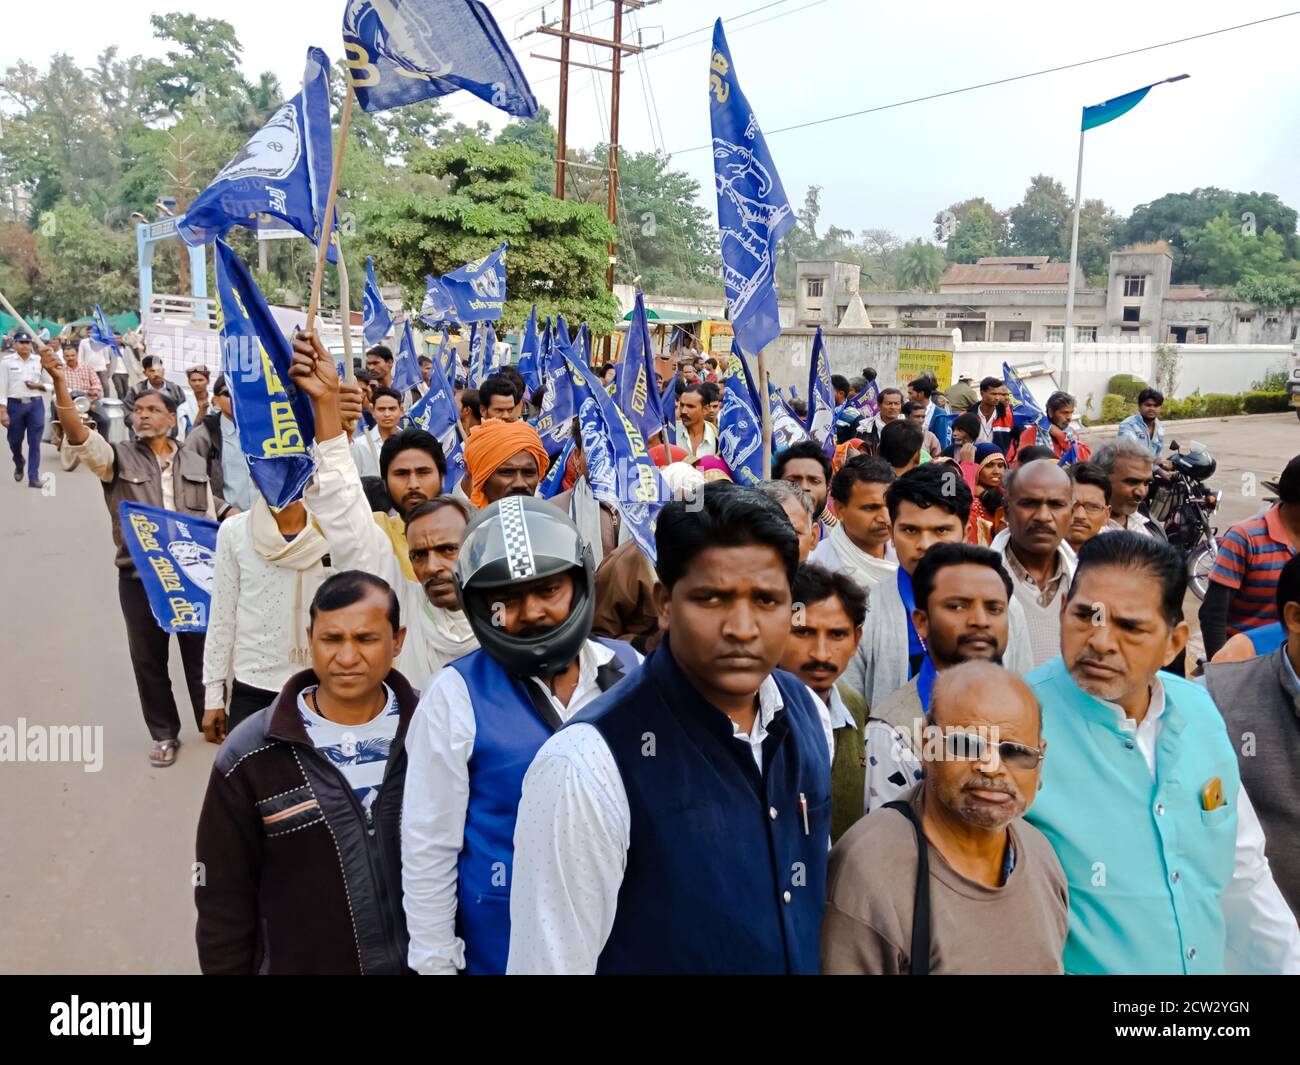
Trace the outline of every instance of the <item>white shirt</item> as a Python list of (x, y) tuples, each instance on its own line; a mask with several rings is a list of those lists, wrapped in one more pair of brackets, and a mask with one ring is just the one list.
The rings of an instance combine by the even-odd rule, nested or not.
[(80, 362), (96, 373), (106, 372), (109, 367), (109, 353), (113, 351), (112, 347), (98, 343), (87, 337), (81, 340), (78, 346), (78, 355)]
[(359, 569), (382, 577), (395, 591), (399, 600), (401, 622), (407, 629), (407, 637), (395, 665), (415, 690), (421, 691), (432, 676), (448, 663), (478, 647), (464, 613), (440, 608), (430, 604), (422, 585), (406, 578), (388, 535), (377, 525), (361, 487), (360, 477), (352, 461), (346, 433), (316, 445), (317, 470), (304, 493), (304, 501), (329, 544), (333, 570)]
[(885, 579), (896, 580), (897, 557), (891, 542), (887, 543), (884, 558), (877, 558), (864, 551), (851, 541), (841, 524), (837, 524), (809, 555), (807, 561), (821, 566), (833, 572), (844, 572), (868, 590)]
[[(423, 975), (453, 975), (465, 965), (464, 943), (455, 933), (457, 902), (457, 862), (464, 843), (464, 831), (470, 794), (470, 763), (477, 729), (471, 698), (461, 673), (446, 667), (429, 683), (411, 720), (406, 739), (408, 758), (401, 827), (403, 900), (410, 940), (407, 964)], [(536, 677), (529, 680), (547, 695), (561, 720), (566, 721), (601, 694), (596, 671), (614, 657), (613, 650), (589, 639), (579, 654), (579, 681), (566, 707)]]
[[(556, 733), (541, 749), (526, 774), (516, 823), (513, 877), (510, 904), (511, 931), (507, 974), (591, 974), (611, 931), (630, 844), (631, 814), (624, 783), (607, 743), (595, 726), (579, 722)], [(761, 774), (762, 743), (776, 714), (785, 707), (778, 686), (769, 674), (758, 691), (759, 709), (749, 736), (732, 723), (734, 737), (748, 745)], [(819, 697), (809, 693), (819, 711), (831, 759), (834, 747), (829, 709)]]
[(316, 686), (306, 688), (298, 694), (297, 706), (306, 731), (313, 744), (343, 775), (370, 822), (373, 803), (379, 796), (386, 771), (391, 746), (400, 725), (400, 709), (394, 692), (386, 684), (382, 686), (386, 699), (385, 705), (371, 721), (356, 725), (346, 725), (331, 721), (309, 707), (306, 696), (319, 690)]
[(351, 445), (351, 452), (359, 476), (380, 476), (379, 461), (378, 457), (383, 443), (379, 436), (378, 427), (372, 427), (361, 436), (354, 440)]
[(675, 437), (676, 445), (687, 451), (689, 459), (705, 456), (717, 455), (718, 429), (709, 421), (704, 422), (704, 433), (697, 449), (692, 452), (690, 432), (679, 419), (675, 427)]
[[(1239, 789), (1234, 876), (1219, 898), (1226, 929), (1225, 966), (1229, 974), (1300, 974), (1300, 929), (1275, 882), (1266, 858), (1264, 832), (1243, 785)], [(1149, 709), (1140, 724), (1129, 718), (1120, 705), (1099, 699), (1118, 715), (1120, 728), (1133, 735), (1153, 777), (1157, 775), (1156, 749), (1166, 705), (1165, 690), (1157, 674), (1152, 683)]]
[[(254, 550), (251, 533), (252, 511), (245, 511), (227, 519), (218, 529), (210, 608), (203, 655), (203, 680), (205, 688), (205, 707), (225, 706), (233, 680), (278, 693), (295, 673), (310, 667), (310, 661), (292, 661), (296, 638), (292, 627), (306, 622), (302, 616), (320, 586), (332, 573), (319, 563), (302, 572), (268, 562)], [(301, 576), (301, 609), (294, 610)], [(305, 638), (299, 636), (297, 642), (305, 645)]]
[[(25, 360), (15, 352), (11, 352), (0, 358), (0, 405), (7, 399), (26, 400), (38, 399), (43, 401), (47, 393), (53, 392), (53, 381), (43, 369), (40, 357), (34, 350)], [(27, 382), (39, 383), (41, 387), (39, 391), (27, 387)]]

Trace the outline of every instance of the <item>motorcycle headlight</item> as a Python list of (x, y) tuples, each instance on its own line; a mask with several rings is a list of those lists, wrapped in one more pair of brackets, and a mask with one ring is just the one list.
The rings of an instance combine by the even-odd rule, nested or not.
[(80, 416), (88, 414), (91, 408), (92, 404), (90, 399), (84, 396), (80, 396), (74, 399), (74, 406)]

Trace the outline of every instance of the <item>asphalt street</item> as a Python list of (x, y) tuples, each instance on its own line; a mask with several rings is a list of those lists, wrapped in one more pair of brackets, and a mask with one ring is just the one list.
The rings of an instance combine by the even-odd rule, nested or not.
[[(21, 973), (188, 973), (196, 971), (191, 863), (197, 815), (215, 751), (194, 730), (173, 642), (173, 687), (180, 695), (183, 745), (176, 766), (161, 771), (147, 765), (149, 742), (136, 695), (118, 603), (108, 516), (98, 482), (85, 469), (62, 474), (48, 445), (43, 468), (56, 474), (44, 493), (9, 481), (0, 484), (0, 546), (5, 562), (0, 588), (0, 638), (8, 694), (0, 712), (0, 725), (87, 726), (102, 728), (101, 769), (87, 773), (83, 764), (0, 762), (0, 914), (0, 956), (5, 971)], [(1273, 477), (1300, 447), (1300, 423), (1292, 413), (1168, 425), (1165, 440), (1205, 442), (1219, 461), (1212, 485), (1224, 489), (1221, 529), (1263, 507), (1264, 491), (1257, 481)], [(1114, 433), (1089, 434), (1092, 441)]]

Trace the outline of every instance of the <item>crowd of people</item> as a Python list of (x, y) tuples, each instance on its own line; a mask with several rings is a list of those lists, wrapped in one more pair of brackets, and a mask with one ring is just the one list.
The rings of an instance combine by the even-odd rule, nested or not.
[[(205, 973), (1300, 973), (1300, 801), (1295, 706), (1300, 704), (1300, 456), (1274, 485), (1278, 503), (1227, 533), (1201, 616), (1210, 664), (1187, 677), (1184, 562), (1141, 508), (1163, 460), (1159, 393), (1148, 392), (1118, 437), (1090, 451), (1073, 429), (1074, 398), (1054, 393), (1043, 425), (1017, 430), (1005, 381), (962, 379), (944, 394), (927, 375), (880, 391), (876, 416), (841, 410), (833, 452), (810, 440), (781, 449), (761, 487), (738, 487), (717, 448), (724, 368), (697, 353), (655, 359), (661, 389), (676, 379), (676, 433), (650, 450), (673, 499), (658, 515), (653, 563), (628, 534), (617, 507), (594, 499), (577, 433), (557, 496), (537, 495), (552, 461), (529, 417), (539, 400), (511, 366), (458, 393), (467, 475), (446, 493), (447, 457), (437, 437), (401, 423), (410, 398), (392, 389), (393, 352), (375, 347), (351, 384), (316, 336), (296, 334), (290, 378), (313, 408), (316, 470), (301, 501), (272, 510), (247, 476), (225, 381), (195, 369), (187, 395), (148, 367), (132, 394), (130, 439), (112, 444), (76, 416), (72, 387), (91, 385), (74, 353), (20, 341), (0, 367), (12, 447), (31, 430), (22, 390), (50, 392), (68, 444), (103, 484), (118, 552), (119, 594), (155, 767), (176, 762), (182, 728), (167, 672), (169, 638), (155, 623), (116, 521), (123, 499), (220, 520), (207, 633), (178, 637), (195, 725), (219, 748), (199, 817), (196, 856), (206, 875), (195, 891), (199, 961)], [(832, 379), (838, 405), (859, 392), (874, 372)], [(941, 447), (935, 416), (957, 413)]]

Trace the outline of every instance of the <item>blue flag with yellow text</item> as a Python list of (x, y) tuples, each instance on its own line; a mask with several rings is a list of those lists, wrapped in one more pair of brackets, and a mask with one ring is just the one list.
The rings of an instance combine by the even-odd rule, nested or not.
[(753, 111), (740, 87), (720, 20), (715, 22), (709, 78), (709, 98), (723, 276), (734, 334), (742, 350), (756, 353), (781, 334), (775, 280), (775, 261), (778, 242), (794, 223), (794, 216)]
[(214, 581), (214, 570), (218, 522), (124, 500), (118, 505), (121, 533), (146, 594), (156, 622), (167, 633), (206, 632)]
[(290, 343), (277, 324), (243, 261), (223, 240), (216, 241), (216, 273), (222, 320), (221, 333), (223, 371), (230, 389), (241, 448), (247, 460), (253, 482), (272, 509), (280, 509), (301, 497), (314, 471), (314, 460), (309, 448), (316, 432), (310, 403), (288, 376), (292, 355)]
[(652, 346), (642, 292), (638, 289), (626, 337), (622, 359), (617, 365), (614, 388), (615, 401), (619, 408), (633, 423), (642, 437), (653, 446), (664, 424), (664, 415), (660, 402), (660, 395), (651, 360)]
[(532, 423), (538, 432), (549, 456), (553, 457), (561, 451), (570, 437), (572, 419), (578, 412), (578, 401), (575, 395), (574, 376), (563, 353), (569, 349), (566, 327), (562, 316), (557, 316), (554, 329), (546, 332), (542, 339), (539, 365), (544, 389), (539, 415)]
[(765, 480), (768, 474), (763, 469), (763, 445), (762, 422), (755, 388), (739, 344), (733, 342), (729, 370), (723, 390), (723, 404), (719, 417), (718, 454), (731, 470), (735, 484), (753, 487)]
[[(400, 424), (401, 428), (419, 428), (435, 436), (443, 447), (447, 467), (442, 489), (445, 494), (451, 492), (466, 472), (466, 468), (459, 428), (459, 409), (452, 384), (447, 378), (440, 353), (432, 361), (428, 390), (405, 414)], [(448, 341), (444, 334), (444, 345)]]
[(438, 278), (426, 276), (426, 293), (420, 316), (432, 326), (447, 321), (466, 323), (499, 320), (502, 316), (507, 293), (506, 270), (506, 254), (507, 244), (503, 242), (497, 249), (486, 256)]
[[(263, 128), (229, 161), (177, 222), (177, 233), (188, 246), (210, 243), (237, 224), (256, 229), (258, 213), (277, 217), (317, 244), (323, 228), (333, 165), (327, 55), (317, 47), (309, 49), (302, 91), (281, 106)], [(331, 237), (328, 256), (330, 262), (337, 261), (336, 243)]]
[(486, 4), (475, 0), (349, 0), (343, 18), (343, 36), (357, 102), (366, 113), (398, 107), (463, 90), (516, 117), (535, 118), (539, 108), (520, 66)]

